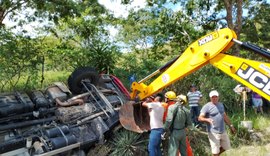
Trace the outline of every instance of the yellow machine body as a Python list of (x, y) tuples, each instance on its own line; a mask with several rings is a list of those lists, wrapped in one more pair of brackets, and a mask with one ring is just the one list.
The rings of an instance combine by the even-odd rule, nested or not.
[[(206, 35), (194, 42), (183, 52), (181, 56), (153, 81), (148, 85), (144, 84), (144, 80), (139, 82), (133, 82), (131, 86), (131, 91), (130, 95), (133, 100), (136, 98), (142, 100), (158, 92), (180, 79), (196, 71), (207, 64), (211, 64), (241, 83), (262, 96), (266, 99), (270, 101), (270, 64), (268, 63), (255, 61), (237, 57), (226, 54), (224, 53), (234, 44), (237, 37), (234, 31), (228, 28), (225, 28)], [(131, 102), (126, 105), (123, 105), (120, 111), (120, 122), (125, 128), (136, 132), (142, 132), (149, 129), (149, 117), (147, 111), (140, 107), (134, 102)], [(160, 72), (155, 72), (156, 74)]]

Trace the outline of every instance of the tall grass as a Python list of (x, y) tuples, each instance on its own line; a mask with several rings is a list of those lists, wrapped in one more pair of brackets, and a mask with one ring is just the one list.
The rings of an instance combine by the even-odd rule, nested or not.
[(67, 71), (56, 71), (58, 72), (52, 71), (47, 71), (44, 75), (45, 80), (44, 78), (43, 88), (44, 87), (45, 87), (51, 84), (52, 82), (59, 81), (63, 82), (67, 84), (68, 77), (70, 76), (71, 72)]
[[(11, 83), (6, 84), (1, 90), (3, 91), (1, 92), (10, 92), (14, 90), (18, 90), (21, 91), (26, 90), (43, 89), (47, 87), (54, 82), (60, 81), (66, 83), (67, 85), (67, 80), (71, 72), (67, 71), (46, 71), (43, 76), (44, 78), (42, 81), (42, 75), (40, 74), (36, 76), (31, 75), (31, 73), (25, 74), (21, 76), (18, 82), (14, 87), (12, 84), (13, 80), (6, 81)], [(4, 80), (3, 82), (0, 83), (4, 83)]]
[(248, 108), (246, 114), (246, 121), (252, 121), (253, 128), (253, 132), (249, 132), (246, 128), (242, 127), (240, 123), (243, 119), (243, 112), (239, 112), (236, 114), (232, 115), (231, 121), (233, 121), (234, 125), (237, 125), (237, 133), (236, 135), (232, 135), (230, 134), (231, 143), (232, 145), (232, 149), (224, 153), (224, 156), (230, 156), (234, 155), (241, 156), (261, 156), (270, 155), (270, 132), (269, 134), (270, 128), (270, 115), (268, 114), (256, 114), (252, 108)]

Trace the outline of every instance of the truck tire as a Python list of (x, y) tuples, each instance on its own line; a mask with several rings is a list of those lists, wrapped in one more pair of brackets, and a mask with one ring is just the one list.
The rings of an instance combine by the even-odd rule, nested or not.
[(82, 80), (89, 79), (92, 84), (97, 85), (99, 81), (99, 76), (95, 69), (91, 67), (81, 67), (74, 70), (68, 79), (68, 84), (70, 91), (74, 94), (79, 94), (81, 93), (83, 89), (83, 85), (81, 83)]

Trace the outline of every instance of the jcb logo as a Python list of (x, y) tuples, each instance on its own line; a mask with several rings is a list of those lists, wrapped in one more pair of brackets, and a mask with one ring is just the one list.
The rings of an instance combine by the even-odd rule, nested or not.
[(218, 38), (218, 34), (217, 33), (213, 33), (209, 35), (202, 38), (203, 39), (198, 40), (199, 47), (200, 46), (201, 46), (217, 38)]
[(237, 70), (237, 75), (244, 79), (246, 81), (251, 84), (257, 88), (261, 90), (268, 95), (270, 95), (270, 84), (269, 77), (268, 77), (260, 72), (253, 68), (247, 64), (243, 63), (245, 64), (240, 65), (242, 66)]

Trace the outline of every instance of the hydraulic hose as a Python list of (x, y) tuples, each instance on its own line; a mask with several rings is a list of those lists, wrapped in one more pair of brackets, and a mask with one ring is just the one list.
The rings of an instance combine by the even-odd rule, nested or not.
[(8, 130), (9, 129), (13, 129), (20, 128), (28, 126), (35, 125), (47, 122), (52, 122), (50, 121), (56, 120), (56, 117), (52, 117), (48, 118), (36, 120), (32, 120), (18, 123), (17, 123), (5, 125), (1, 125), (0, 127), (0, 131)]

